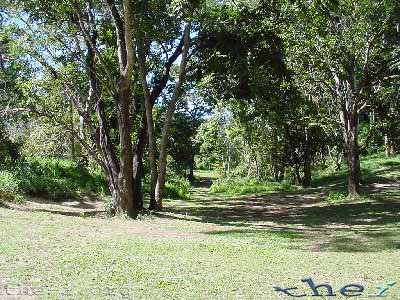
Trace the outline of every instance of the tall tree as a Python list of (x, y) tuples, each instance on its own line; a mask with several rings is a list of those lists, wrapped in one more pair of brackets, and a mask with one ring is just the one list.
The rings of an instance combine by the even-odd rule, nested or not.
[[(102, 167), (106, 175), (113, 200), (113, 212), (136, 216), (143, 205), (141, 191), (142, 165), (143, 153), (147, 135), (151, 137), (152, 114), (148, 115), (143, 107), (147, 105), (149, 113), (169, 81), (171, 68), (184, 49), (184, 41), (188, 36), (188, 30), (183, 31), (181, 26), (186, 6), (171, 0), (161, 4), (156, 1), (148, 2), (144, 5), (136, 1), (87, 1), (71, 0), (60, 5), (52, 2), (23, 0), (6, 5), (10, 18), (20, 37), (21, 53), (36, 66), (32, 72), (41, 73), (42, 79), (50, 77), (62, 87), (63, 101), (70, 102), (80, 117), (79, 130), (75, 130), (70, 121), (65, 128)], [(24, 108), (32, 113), (57, 123), (62, 110), (49, 110), (41, 100), (47, 91), (39, 86), (26, 89), (26, 97), (33, 100)], [(152, 78), (143, 94), (138, 91), (139, 75), (143, 75), (143, 57), (148, 58), (150, 70), (145, 70), (146, 78)], [(142, 105), (143, 96), (146, 100), (146, 105)], [(156, 16), (151, 11), (160, 12)], [(165, 22), (161, 25), (160, 18)]]
[(370, 107), (372, 94), (376, 93), (380, 88), (394, 78), (389, 66), (391, 54), (397, 41), (393, 38), (396, 33), (396, 21), (398, 22), (400, 5), (398, 1), (356, 1), (340, 0), (338, 1), (316, 1), (308, 2), (298, 1), (293, 4), (286, 5), (286, 23), (290, 29), (285, 32), (286, 47), (291, 67), (296, 71), (299, 84), (306, 95), (330, 107), (334, 117), (340, 120), (345, 145), (346, 159), (348, 167), (348, 191), (349, 197), (358, 197), (360, 190), (360, 153), (368, 141), (363, 145), (359, 145), (359, 115)]

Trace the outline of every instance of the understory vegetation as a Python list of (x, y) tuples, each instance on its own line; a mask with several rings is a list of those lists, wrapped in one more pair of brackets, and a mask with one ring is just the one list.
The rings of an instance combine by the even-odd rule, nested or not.
[[(95, 169), (89, 171), (87, 167), (82, 166), (70, 160), (64, 159), (56, 159), (29, 158), (25, 159), (21, 159), (12, 164), (4, 165), (0, 168), (0, 199), (19, 202), (23, 201), (25, 195), (29, 196), (42, 197), (57, 201), (61, 200), (78, 199), (85, 196), (102, 198), (109, 194), (106, 181), (101, 171)], [(190, 197), (189, 189), (190, 185), (189, 181), (176, 175), (170, 178), (166, 183), (165, 197), (169, 198), (186, 199)], [(149, 190), (149, 184), (145, 187)]]
[(90, 171), (69, 160), (30, 158), (21, 159), (12, 164), (2, 166), (2, 171), (0, 171), (0, 191), (10, 199), (20, 199), (23, 193), (32, 196), (43, 197), (55, 200), (62, 200), (82, 197), (86, 194), (103, 195), (107, 192), (107, 186), (103, 174), (97, 170)]
[(212, 193), (234, 196), (279, 191), (291, 192), (321, 185), (331, 177), (342, 183), (344, 196), (348, 199), (362, 197), (362, 185), (374, 180), (367, 162), (372, 155), (396, 156), (400, 148), (400, 98), (399, 94), (400, 46), (400, 3), (396, 0), (354, 2), (347, 0), (322, 2), (286, 1), (197, 1), (185, 0), (144, 3), (135, 0), (113, 1), (67, 1), (61, 5), (49, 1), (20, 0), (5, 1), (0, 10), (0, 164), (3, 198), (20, 199), (23, 194), (58, 200), (80, 197), (89, 193), (107, 199), (109, 214), (136, 218), (145, 210), (163, 210), (163, 198), (189, 199), (191, 185), (196, 182), (195, 169), (213, 170), (220, 178), (212, 184)]
[[(211, 188), (211, 193), (229, 196), (237, 196), (251, 194), (274, 192), (292, 192), (304, 190), (305, 188), (300, 186), (291, 184), (284, 180), (281, 182), (277, 182), (272, 179), (263, 181), (257, 179), (252, 177), (246, 177), (233, 176), (229, 177), (222, 177), (213, 181)], [(370, 155), (361, 158), (362, 174), (361, 183), (364, 185), (375, 183), (395, 182), (400, 180), (398, 169), (400, 166), (400, 156), (388, 158), (383, 152)], [(310, 185), (312, 188), (325, 187), (330, 188), (331, 192), (327, 200), (331, 202), (348, 201), (345, 183), (348, 171), (346, 167), (343, 167), (342, 170), (336, 170), (333, 164), (325, 168), (313, 171), (312, 181)]]
[(237, 178), (234, 177), (230, 178), (222, 178), (215, 181), (213, 183), (211, 190), (212, 193), (228, 195), (229, 196), (235, 196), (260, 193), (275, 192), (295, 191), (301, 189), (301, 187), (290, 184), (286, 182), (260, 181), (256, 179), (252, 178)]

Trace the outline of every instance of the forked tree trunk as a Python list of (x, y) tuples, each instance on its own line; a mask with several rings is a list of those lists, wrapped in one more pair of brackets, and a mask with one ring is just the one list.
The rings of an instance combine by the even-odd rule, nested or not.
[(117, 36), (117, 40), (119, 71), (118, 92), (114, 98), (117, 110), (117, 114), (119, 137), (119, 170), (117, 178), (116, 209), (116, 213), (126, 214), (132, 217), (136, 217), (138, 210), (138, 204), (133, 202), (137, 197), (134, 198), (133, 191), (133, 150), (131, 137), (132, 125), (130, 114), (131, 100), (131, 85), (132, 75), (135, 63), (135, 57), (133, 43), (133, 29), (132, 22), (133, 12), (130, 0), (122, 0), (122, 15), (119, 14), (116, 4), (114, 0), (107, 0), (106, 3), (113, 19)]
[(141, 30), (141, 25), (139, 20), (135, 18), (135, 24), (137, 41), (139, 74), (142, 85), (145, 101), (145, 114), (142, 118), (142, 123), (145, 122), (145, 130), (146, 128), (149, 147), (149, 157), (151, 176), (151, 181), (150, 202), (149, 209), (157, 209), (157, 203), (155, 197), (155, 189), (157, 182), (158, 175), (156, 153), (156, 144), (154, 130), (154, 126), (152, 110), (155, 102), (168, 83), (171, 67), (182, 52), (184, 44), (184, 39), (183, 37), (172, 55), (168, 59), (164, 65), (163, 72), (150, 94), (150, 92), (147, 81), (146, 58), (145, 47), (143, 39), (143, 34)]
[(157, 150), (156, 145), (155, 129), (154, 127), (153, 112), (152, 112), (154, 103), (153, 103), (147, 79), (146, 59), (145, 42), (143, 36), (142, 27), (141, 29), (142, 24), (137, 21), (136, 24), (136, 35), (138, 40), (137, 44), (138, 52), (138, 59), (139, 75), (142, 86), (145, 101), (145, 111), (147, 126), (148, 148), (149, 161), (151, 174), (150, 197), (150, 202), (149, 209), (153, 210), (157, 209), (157, 204), (155, 196), (155, 192), (157, 181), (158, 176), (158, 172), (156, 154)]

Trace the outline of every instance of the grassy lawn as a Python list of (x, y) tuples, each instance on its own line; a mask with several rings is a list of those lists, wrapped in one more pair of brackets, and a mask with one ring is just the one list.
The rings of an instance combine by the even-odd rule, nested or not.
[[(362, 164), (372, 171), (366, 177), (363, 189), (367, 196), (357, 201), (332, 203), (325, 200), (335, 188), (335, 176), (323, 186), (298, 191), (278, 192), (233, 197), (211, 194), (206, 184), (210, 174), (203, 174), (199, 185), (194, 187), (190, 200), (169, 200), (165, 202), (166, 210), (161, 213), (146, 216), (139, 220), (97, 217), (82, 217), (77, 214), (66, 215), (61, 212), (29, 211), (0, 207), (0, 299), (265, 299), (272, 300), (293, 298), (274, 291), (274, 286), (288, 287), (298, 286), (296, 293), (305, 293), (309, 296), (299, 299), (311, 299), (311, 291), (301, 279), (311, 277), (316, 284), (330, 283), (338, 297), (316, 297), (320, 299), (347, 299), (338, 292), (346, 284), (357, 283), (366, 287), (363, 295), (354, 299), (368, 299), (367, 294), (377, 292), (376, 286), (392, 281), (399, 282), (388, 291), (387, 299), (400, 300), (400, 210), (398, 181), (400, 172), (400, 159), (386, 160), (375, 158)], [(37, 296), (30, 296), (33, 287)]]

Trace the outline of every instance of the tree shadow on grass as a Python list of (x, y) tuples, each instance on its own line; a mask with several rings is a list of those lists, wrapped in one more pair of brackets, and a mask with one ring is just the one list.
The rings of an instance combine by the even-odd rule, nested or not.
[(28, 200), (22, 203), (18, 204), (10, 202), (0, 202), (0, 207), (8, 209), (20, 211), (41, 212), (59, 215), (79, 217), (84, 217), (105, 216), (105, 210), (103, 207), (104, 202), (100, 201), (75, 200), (63, 201), (61, 202), (38, 198), (29, 198)]
[(332, 191), (332, 187), (313, 188), (295, 192), (275, 193), (245, 196), (233, 198), (209, 196), (207, 189), (198, 189), (192, 199), (180, 205), (167, 206), (166, 213), (158, 213), (160, 217), (170, 218), (215, 224), (232, 228), (205, 232), (211, 236), (236, 237), (257, 241), (284, 236), (291, 246), (313, 251), (356, 252), (373, 252), (399, 249), (400, 209), (400, 191), (396, 188), (398, 183), (391, 181), (364, 186), (363, 190), (367, 197), (356, 201), (352, 201), (345, 199), (340, 203), (329, 204), (325, 200), (327, 195)]
[(241, 227), (251, 226), (255, 222), (270, 221), (276, 224), (305, 226), (311, 228), (315, 227), (344, 226), (366, 226), (392, 224), (400, 222), (400, 202), (396, 201), (374, 201), (334, 204), (331, 205), (327, 204), (321, 205), (319, 200), (312, 199), (304, 199), (304, 195), (284, 195), (272, 194), (264, 196), (254, 196), (232, 200), (219, 200), (215, 204), (211, 198), (207, 204), (205, 200), (201, 201), (196, 201), (197, 204), (203, 204), (192, 207), (169, 207), (164, 211), (180, 215), (188, 215), (199, 218), (203, 221), (209, 223), (215, 223), (221, 225), (239, 225), (234, 223), (240, 222)]
[(383, 163), (384, 166), (397, 167), (397, 169), (400, 169), (400, 162), (396, 161), (388, 161)]

